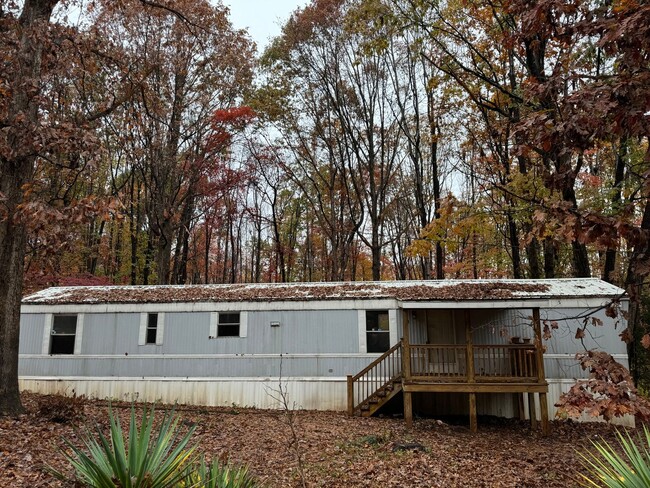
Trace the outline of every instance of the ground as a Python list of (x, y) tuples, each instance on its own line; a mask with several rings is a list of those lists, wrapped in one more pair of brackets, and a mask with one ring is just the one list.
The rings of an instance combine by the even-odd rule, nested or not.
[[(466, 425), (454, 425), (433, 419), (416, 419), (412, 431), (407, 430), (401, 418), (350, 418), (340, 412), (298, 411), (295, 418), (299, 451), (304, 458), (304, 477), (308, 487), (388, 486), (395, 487), (563, 487), (576, 485), (575, 476), (581, 470), (579, 452), (590, 447), (590, 440), (613, 440), (615, 429), (605, 424), (581, 424), (570, 422), (553, 422), (552, 434), (545, 439), (540, 432), (531, 432), (528, 423), (511, 420), (481, 419), (478, 434), (471, 434)], [(195, 439), (207, 457), (217, 456), (248, 465), (253, 473), (269, 487), (301, 486), (295, 454), (290, 448), (292, 437), (283, 412), (256, 409), (187, 407), (180, 406), (184, 426), (196, 424)], [(107, 424), (107, 402), (79, 401), (71, 408), (58, 397), (24, 394), (23, 399), (28, 412), (18, 418), (0, 418), (0, 487), (61, 487), (43, 468), (47, 464), (60, 469), (66, 467), (61, 455), (62, 438), (75, 439), (76, 426), (84, 422)], [(129, 405), (117, 403), (114, 407), (125, 421), (129, 414)]]

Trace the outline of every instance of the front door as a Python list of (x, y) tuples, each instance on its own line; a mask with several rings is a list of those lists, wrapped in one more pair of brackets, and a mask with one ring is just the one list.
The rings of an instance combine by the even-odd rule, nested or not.
[(439, 345), (442, 347), (429, 349), (429, 366), (431, 373), (435, 375), (454, 376), (461, 374), (460, 366), (463, 362), (464, 352), (462, 348), (463, 342), (458, 339), (456, 327), (456, 311), (447, 309), (435, 309), (431, 310), (424, 310), (427, 333), (427, 343), (433, 345)]

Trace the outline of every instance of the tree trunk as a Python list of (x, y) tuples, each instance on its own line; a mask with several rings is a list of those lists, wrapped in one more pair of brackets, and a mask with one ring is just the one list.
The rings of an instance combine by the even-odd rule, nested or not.
[(155, 258), (157, 278), (157, 284), (162, 285), (170, 284), (170, 268), (171, 260), (172, 238), (172, 227), (169, 221), (165, 220), (159, 225), (158, 230), (159, 230), (158, 243), (156, 249), (156, 258)]
[(554, 242), (550, 239), (545, 239), (543, 242), (544, 262), (544, 266), (545, 278), (550, 279), (556, 277), (556, 271), (557, 253)]
[[(630, 305), (628, 317), (628, 328), (629, 336), (632, 340), (628, 344), (628, 351), (630, 370), (636, 383), (639, 375), (635, 343), (636, 332), (641, 322), (641, 298), (644, 285), (650, 273), (650, 185), (643, 185), (642, 196), (645, 201), (645, 206), (636, 243), (630, 258), (625, 281), (626, 292), (630, 298)], [(645, 161), (650, 161), (650, 147), (646, 150)]]
[(35, 158), (32, 143), (39, 138), (33, 133), (38, 130), (39, 121), (38, 102), (39, 83), (41, 76), (41, 57), (43, 46), (38, 35), (34, 35), (36, 30), (46, 29), (57, 0), (25, 0), (20, 19), (19, 43), (16, 54), (19, 61), (13, 78), (8, 80), (12, 97), (8, 102), (9, 107), (7, 118), (10, 124), (4, 132), (6, 147), (13, 148), (17, 154), (0, 154), (0, 191), (5, 197), (0, 213), (7, 212), (4, 216), (0, 214), (0, 415), (15, 415), (23, 410), (19, 395), (18, 380), (18, 360), (21, 300), (23, 287), (26, 228), (16, 216), (16, 211), (23, 198), (23, 186), (31, 180), (34, 169)]
[[(622, 199), (622, 185), (625, 174), (625, 168), (627, 153), (627, 139), (621, 138), (617, 153), (614, 180), (614, 192), (612, 196), (612, 207), (614, 212), (617, 211)], [(617, 247), (606, 249), (602, 278), (605, 281), (613, 283), (615, 278), (616, 259)]]
[(523, 278), (521, 267), (520, 249), (518, 231), (516, 223), (510, 210), (506, 210), (506, 215), (508, 226), (508, 238), (511, 250), (511, 258), (513, 266), (513, 276), (515, 279), (519, 279)]
[[(641, 319), (641, 301), (642, 289), (649, 274), (650, 266), (650, 197), (648, 194), (640, 229), (643, 236), (639, 238), (639, 243), (635, 246), (630, 259), (625, 282), (627, 292), (630, 299), (630, 305), (628, 317), (628, 325), (629, 337), (633, 339), (637, 336), (635, 333), (640, 325)], [(628, 351), (630, 370), (636, 383), (638, 379), (638, 368), (635, 343), (632, 339), (628, 344)]]
[(205, 242), (204, 243), (204, 283), (209, 285), (210, 281), (209, 277), (210, 261), (210, 254), (212, 235), (212, 227), (207, 221), (204, 225)]
[[(573, 275), (576, 277), (591, 277), (590, 265), (586, 245), (574, 239), (571, 244), (572, 250), (572, 259)], [(577, 209), (577, 201), (574, 188), (575, 182), (575, 177), (565, 178), (564, 185), (565, 185), (562, 191), (563, 200), (570, 203), (573, 209)]]
[[(18, 382), (18, 364), (20, 311), (23, 285), (23, 270), (26, 240), (26, 229), (22, 223), (14, 223), (14, 219), (8, 218), (0, 221), (0, 415), (15, 415), (23, 411), (22, 405), (20, 400)], [(17, 171), (12, 175), (7, 172), (3, 171), (0, 190), (7, 197), (6, 204), (9, 215), (13, 215), (17, 206), (22, 201), (22, 193), (20, 189), (26, 181), (25, 176), (31, 174), (32, 162), (24, 160), (15, 167)]]
[(130, 196), (129, 219), (130, 249), (131, 247), (130, 270), (130, 285), (137, 285), (138, 245), (138, 235), (140, 227), (139, 222), (139, 211), (136, 207), (139, 209), (139, 196), (137, 206), (135, 202), (135, 173), (132, 172), (130, 180)]
[(542, 271), (540, 262), (539, 257), (539, 242), (537, 238), (533, 237), (530, 242), (526, 247), (526, 254), (528, 259), (529, 265), (529, 277), (533, 279), (542, 279)]

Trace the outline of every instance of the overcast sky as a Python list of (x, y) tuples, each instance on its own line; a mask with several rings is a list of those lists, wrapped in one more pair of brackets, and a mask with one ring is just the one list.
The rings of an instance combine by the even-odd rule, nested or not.
[(269, 39), (280, 34), (281, 25), (287, 20), (289, 16), (296, 8), (305, 6), (308, 2), (307, 0), (222, 0), (223, 4), (229, 7), (231, 12), (231, 20), (235, 28), (247, 28), (252, 38), (257, 44), (258, 52), (261, 53), (268, 43)]

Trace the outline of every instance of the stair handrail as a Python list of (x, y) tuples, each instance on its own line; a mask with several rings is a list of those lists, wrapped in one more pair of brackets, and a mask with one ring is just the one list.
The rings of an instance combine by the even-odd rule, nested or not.
[[(401, 350), (402, 352), (402, 342), (401, 340), (355, 375), (347, 375), (348, 404), (348, 414), (353, 415), (355, 411), (359, 409), (362, 404), (388, 383), (399, 377), (402, 371)], [(359, 400), (355, 401), (355, 395)], [(355, 394), (355, 383), (357, 387)]]

